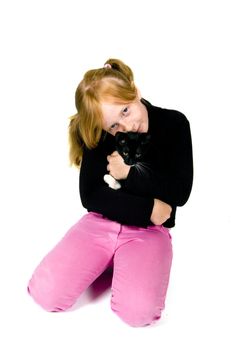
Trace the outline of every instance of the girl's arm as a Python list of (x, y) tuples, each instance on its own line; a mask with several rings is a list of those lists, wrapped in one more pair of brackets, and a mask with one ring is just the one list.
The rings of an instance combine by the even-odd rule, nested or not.
[(80, 172), (79, 184), (81, 201), (84, 207), (89, 211), (93, 211), (101, 214), (114, 221), (129, 225), (142, 226), (147, 227), (150, 223), (150, 219), (154, 205), (154, 200), (152, 196), (147, 198), (133, 194), (128, 193), (121, 189), (117, 190), (110, 189), (104, 181), (102, 177), (106, 174), (107, 162), (107, 155), (109, 151), (105, 149), (104, 143), (97, 146), (95, 149), (89, 150), (85, 147), (84, 151)]
[(153, 169), (148, 169), (137, 170), (137, 167), (131, 167), (125, 182), (125, 186), (128, 192), (133, 194), (136, 193), (142, 196), (151, 196), (159, 199), (173, 206), (183, 206), (187, 201), (191, 192), (193, 179), (193, 168), (192, 145), (190, 128), (188, 120), (179, 112), (179, 120), (170, 128), (171, 132), (167, 136), (168, 143), (164, 147), (163, 161), (165, 165), (164, 165), (162, 171), (158, 160), (160, 155), (156, 153), (156, 148), (154, 151), (155, 156)]

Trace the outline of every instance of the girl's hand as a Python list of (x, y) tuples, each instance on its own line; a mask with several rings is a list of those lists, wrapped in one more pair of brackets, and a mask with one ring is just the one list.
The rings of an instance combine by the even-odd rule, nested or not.
[(150, 220), (155, 225), (162, 225), (166, 220), (170, 218), (171, 213), (172, 209), (171, 206), (164, 202), (158, 199), (154, 199), (154, 204)]
[(111, 155), (107, 156), (107, 158), (108, 164), (107, 169), (112, 177), (113, 176), (116, 180), (119, 180), (126, 179), (128, 175), (130, 168), (130, 166), (124, 163), (124, 161), (117, 151), (114, 151)]

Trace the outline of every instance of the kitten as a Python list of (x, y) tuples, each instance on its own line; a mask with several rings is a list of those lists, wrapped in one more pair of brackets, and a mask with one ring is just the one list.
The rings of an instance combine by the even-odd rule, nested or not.
[[(141, 162), (149, 147), (151, 137), (148, 133), (126, 132), (128, 133), (117, 132), (115, 136), (115, 142), (116, 150), (122, 157), (127, 165), (133, 166), (137, 167), (139, 171), (143, 171), (143, 166)], [(115, 189), (115, 190), (121, 188), (121, 184), (110, 175), (108, 174), (104, 176), (104, 181), (108, 184), (110, 188)]]

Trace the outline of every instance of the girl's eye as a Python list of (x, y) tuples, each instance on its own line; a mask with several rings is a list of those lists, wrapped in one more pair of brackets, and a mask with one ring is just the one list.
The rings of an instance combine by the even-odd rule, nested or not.
[(126, 107), (123, 111), (123, 113), (126, 113), (128, 111), (128, 107)]
[(118, 127), (118, 123), (114, 123), (110, 128), (110, 130), (113, 130), (117, 128)]

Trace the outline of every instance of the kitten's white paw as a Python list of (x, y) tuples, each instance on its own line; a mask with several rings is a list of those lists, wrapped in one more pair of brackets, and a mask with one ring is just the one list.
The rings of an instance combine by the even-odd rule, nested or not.
[(121, 187), (120, 183), (111, 176), (112, 175), (107, 174), (103, 176), (105, 177), (103, 178), (105, 182), (109, 185), (109, 187), (115, 190), (120, 189), (118, 188), (122, 188)]

